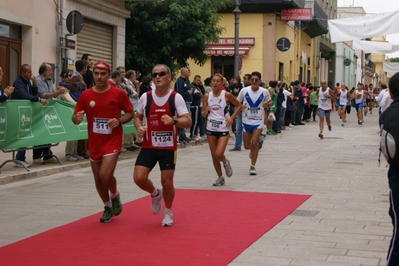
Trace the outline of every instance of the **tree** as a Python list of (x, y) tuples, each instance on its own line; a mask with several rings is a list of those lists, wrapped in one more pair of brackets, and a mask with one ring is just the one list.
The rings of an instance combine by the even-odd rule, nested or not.
[(224, 8), (232, 4), (232, 0), (165, 0), (157, 2), (126, 2), (126, 8), (131, 11), (131, 18), (127, 19), (126, 24), (126, 45), (125, 66), (129, 69), (135, 69), (140, 71), (144, 74), (150, 73), (154, 65), (160, 63), (168, 65), (174, 73), (180, 68), (187, 66), (187, 59), (191, 58), (196, 63), (201, 65), (205, 63), (207, 57), (204, 53), (207, 42), (216, 42), (224, 29), (218, 25), (219, 17), (217, 10)]
[(399, 62), (399, 57), (394, 57), (396, 58), (390, 58), (390, 62)]

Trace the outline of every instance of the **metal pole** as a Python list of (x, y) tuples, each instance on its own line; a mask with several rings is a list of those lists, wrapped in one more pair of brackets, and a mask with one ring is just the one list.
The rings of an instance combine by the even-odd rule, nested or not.
[(241, 0), (235, 0), (235, 8), (233, 11), (235, 19), (235, 32), (234, 51), (234, 75), (239, 75), (239, 18), (241, 11), (239, 8), (240, 4), (241, 4)]

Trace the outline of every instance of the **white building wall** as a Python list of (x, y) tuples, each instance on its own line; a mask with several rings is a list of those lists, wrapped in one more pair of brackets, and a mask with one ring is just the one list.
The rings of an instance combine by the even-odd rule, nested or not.
[[(0, 6), (0, 19), (8, 23), (22, 26), (22, 41), (21, 64), (27, 63), (31, 65), (34, 74), (37, 75), (39, 66), (43, 62), (53, 63), (57, 66), (61, 66), (60, 58), (59, 37), (64, 36), (68, 33), (65, 23), (66, 18), (69, 12), (73, 10), (78, 10), (85, 17), (110, 25), (114, 27), (114, 52), (113, 65), (124, 65), (125, 55), (125, 19), (130, 16), (130, 12), (124, 8), (124, 0), (109, 0), (107, 1), (97, 0), (19, 0), (17, 1), (1, 1)], [(61, 10), (63, 18), (63, 28), (58, 27), (57, 18), (57, 9), (60, 5), (64, 7)], [(67, 49), (67, 56), (71, 58), (76, 58), (76, 50)], [(58, 67), (54, 75), (58, 77), (59, 72)], [(76, 36), (67, 37), (76, 40)]]

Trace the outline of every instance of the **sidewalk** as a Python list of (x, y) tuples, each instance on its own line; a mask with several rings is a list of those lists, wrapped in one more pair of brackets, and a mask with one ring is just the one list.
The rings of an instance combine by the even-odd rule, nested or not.
[[(178, 157), (174, 183), (177, 188), (234, 190), (240, 191), (306, 194), (311, 196), (307, 201), (249, 247), (229, 264), (235, 266), (291, 265), (316, 266), (352, 266), (369, 265), (380, 266), (384, 265), (392, 230), (391, 220), (388, 214), (389, 201), (388, 197), (387, 170), (385, 161), (378, 167), (378, 155), (379, 139), (377, 111), (366, 117), (363, 126), (358, 126), (356, 116), (353, 112), (347, 117), (348, 122), (342, 128), (336, 112), (332, 112), (332, 132), (325, 128), (323, 141), (318, 138), (318, 123), (311, 122), (274, 136), (267, 136), (256, 165), (257, 175), (250, 177), (248, 151), (228, 152), (234, 142), (234, 136), (231, 136), (225, 154), (232, 164), (234, 175), (226, 180), (226, 185), (219, 187), (212, 187), (216, 177), (207, 143), (178, 149)], [(95, 190), (93, 179), (88, 160), (73, 163), (64, 161), (63, 144), (52, 150), (65, 164), (61, 166), (50, 165), (32, 166), (32, 170), (29, 174), (23, 168), (14, 169), (11, 164), (4, 166), (0, 175), (1, 180), (26, 180), (0, 185), (0, 207), (2, 214), (0, 221), (0, 246), (5, 245), (76, 220), (102, 210), (101, 202)], [(132, 176), (136, 152), (128, 151), (122, 154), (115, 173), (123, 203), (148, 195), (134, 184)], [(159, 166), (155, 166), (150, 176), (156, 186), (160, 184)], [(179, 213), (175, 213), (175, 226), (178, 226)], [(1, 160), (10, 159), (9, 155), (1, 154)], [(27, 152), (28, 163), (32, 152)]]
[[(62, 142), (55, 146), (51, 147), (52, 152), (61, 161), (62, 165), (57, 163), (47, 163), (42, 165), (32, 164), (28, 172), (26, 169), (14, 167), (14, 162), (7, 162), (0, 170), (0, 185), (2, 185), (13, 182), (55, 174), (73, 170), (83, 168), (90, 167), (90, 159), (79, 160), (74, 162), (68, 161), (65, 158), (65, 148), (66, 142)], [(127, 151), (121, 153), (119, 160), (131, 159), (136, 157), (139, 151)], [(12, 159), (12, 153), (5, 153), (0, 150), (0, 165), (6, 161)], [(28, 163), (32, 163), (32, 150), (26, 150), (26, 160)]]

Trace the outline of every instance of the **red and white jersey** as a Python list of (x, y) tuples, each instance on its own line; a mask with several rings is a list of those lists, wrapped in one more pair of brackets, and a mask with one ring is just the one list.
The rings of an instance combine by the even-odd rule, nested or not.
[(177, 129), (175, 125), (164, 125), (161, 119), (163, 115), (174, 116), (180, 116), (184, 114), (189, 114), (184, 100), (182, 96), (174, 91), (170, 91), (165, 97), (157, 97), (153, 91), (149, 91), (144, 94), (140, 98), (137, 110), (137, 113), (142, 114), (146, 122), (147, 130), (142, 143), (141, 147), (154, 149), (173, 150), (177, 150)]

